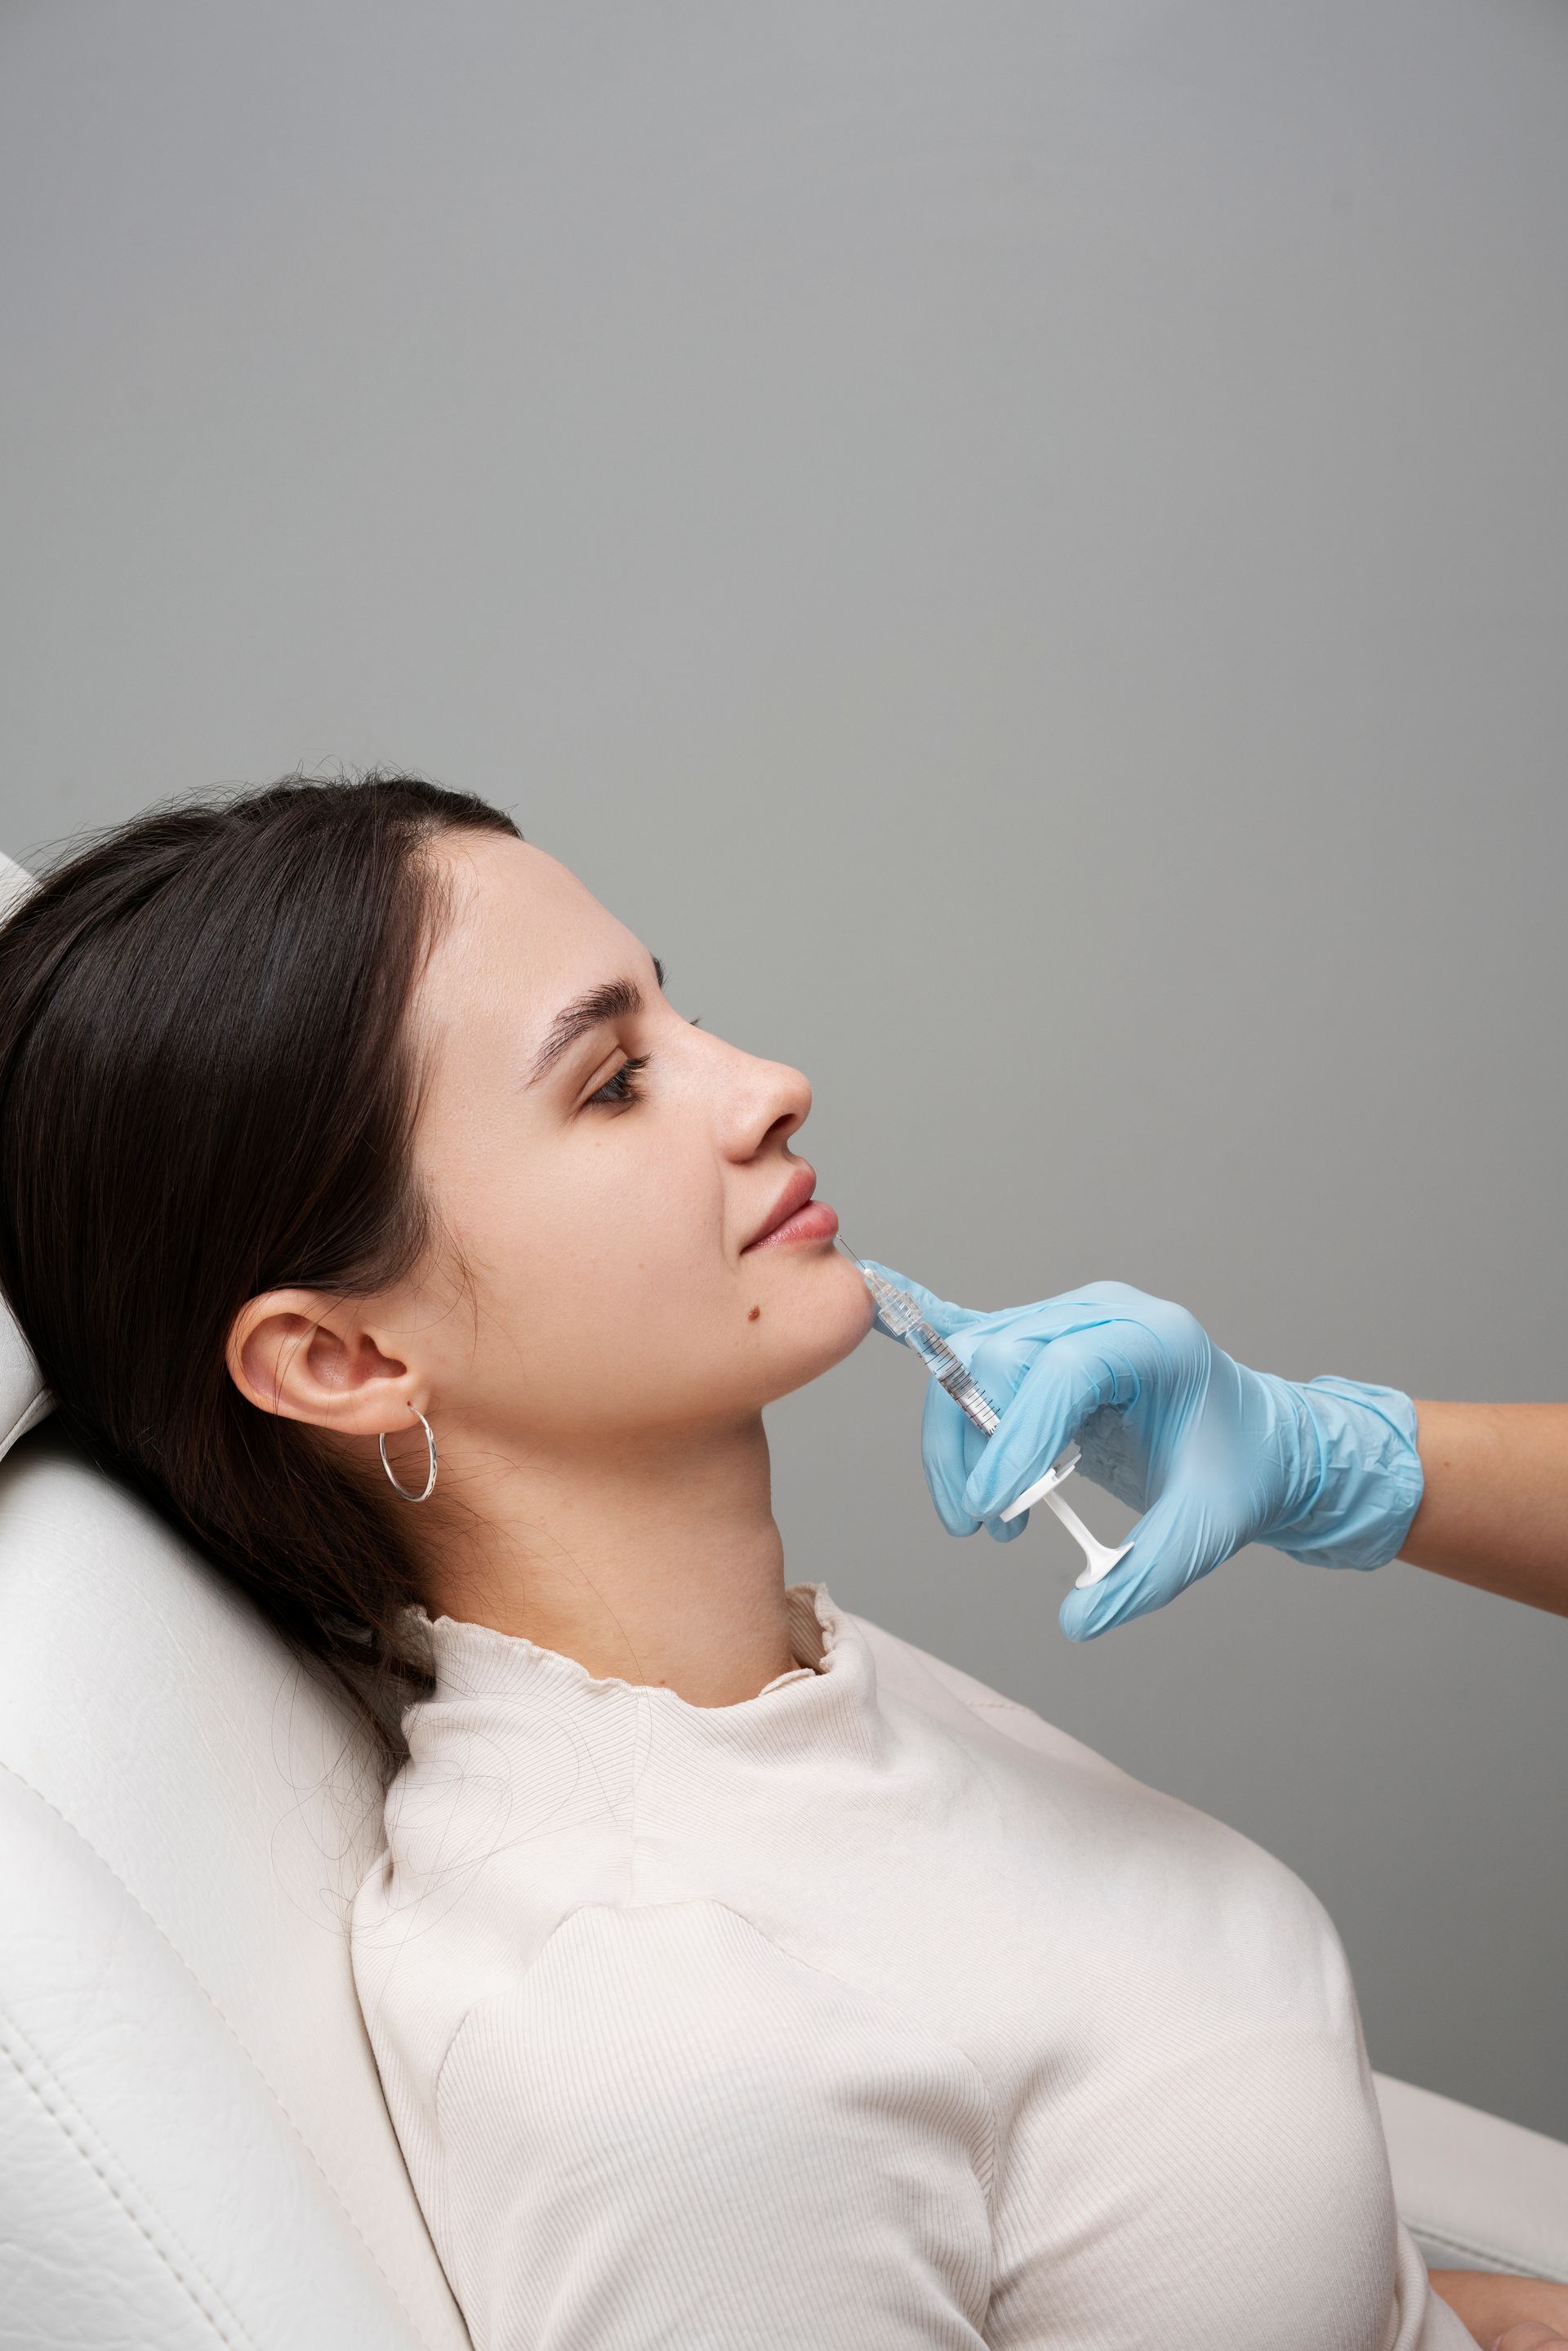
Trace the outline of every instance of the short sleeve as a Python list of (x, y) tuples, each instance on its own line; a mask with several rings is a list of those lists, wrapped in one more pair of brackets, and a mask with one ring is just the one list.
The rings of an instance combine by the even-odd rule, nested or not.
[(434, 2091), (443, 2173), (441, 2252), (478, 2351), (979, 2351), (992, 2271), (988, 2210), (996, 2132), (986, 2085), (968, 2057), (889, 2004), (794, 1958), (726, 1904), (690, 1901), (642, 1907), (583, 1907), (567, 1917), (516, 1985), (483, 2003), (465, 2020), (444, 2062)]

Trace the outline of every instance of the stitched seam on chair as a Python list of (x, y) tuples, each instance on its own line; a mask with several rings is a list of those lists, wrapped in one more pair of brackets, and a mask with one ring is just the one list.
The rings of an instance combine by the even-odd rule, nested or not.
[(418, 2339), (431, 2351), (432, 2346), (394, 2282), (391, 2279), (291, 2112), (227, 2014), (162, 1927), (87, 1835), (55, 1802), (10, 1763), (0, 1761), (0, 1769), (27, 1790), (62, 1822), (90, 1853), (145, 1918), (187, 1973), (241, 2051), (295, 2136)]
[(1412, 2232), (1459, 2252), (1487, 2261), (1503, 2263), (1508, 2273), (1515, 2273), (1513, 2264), (1517, 2258), (1517, 2246), (1511, 2250), (1488, 2244), (1484, 2241), (1460, 2235), (1446, 2224), (1425, 2221), (1402, 2206), (1401, 2217)]
[[(0, 2039), (0, 2052), (26, 2088), (95, 2175), (167, 2272), (224, 2344), (234, 2349), (236, 2339), (203, 2300), (192, 2281), (174, 2262), (89, 2148), (71, 2127), (70, 2121), (55, 2109), (10, 2049)], [(240, 2340), (256, 2351), (255, 2340), (166, 2221), (162, 2223), (172, 2242), (215, 2304), (221, 2306)], [(16, 2022), (0, 2012), (0, 2030), (9, 2022), (47, 2081), (77, 2116), (85, 2133), (98, 2136)]]

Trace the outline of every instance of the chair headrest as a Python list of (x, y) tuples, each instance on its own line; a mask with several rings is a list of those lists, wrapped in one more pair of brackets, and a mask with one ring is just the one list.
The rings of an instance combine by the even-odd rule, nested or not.
[[(53, 1409), (54, 1398), (46, 1387), (36, 1359), (6, 1302), (0, 1297), (0, 1457), (4, 1456), (18, 1439)], [(0, 851), (0, 921), (33, 886), (33, 877)]]

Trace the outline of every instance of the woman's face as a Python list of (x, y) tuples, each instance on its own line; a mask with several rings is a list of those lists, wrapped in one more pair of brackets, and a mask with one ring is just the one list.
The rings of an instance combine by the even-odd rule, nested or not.
[(855, 1348), (873, 1321), (873, 1303), (854, 1267), (832, 1246), (837, 1217), (819, 1205), (771, 1240), (758, 1238), (813, 1189), (812, 1169), (786, 1146), (810, 1110), (811, 1088), (799, 1071), (749, 1055), (691, 1022), (666, 1001), (652, 955), (555, 859), (510, 835), (438, 835), (433, 851), (455, 881), (455, 908), (414, 995), (413, 1022), (432, 1046), (432, 1078), (415, 1135), (415, 1162), (473, 1277), (475, 1314), (421, 1292), (415, 1320), (426, 1412), (497, 1437), (572, 1445), (738, 1419), (816, 1376)]

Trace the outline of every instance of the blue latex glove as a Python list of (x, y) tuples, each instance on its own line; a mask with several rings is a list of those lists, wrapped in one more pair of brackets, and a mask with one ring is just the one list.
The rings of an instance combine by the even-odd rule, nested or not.
[(1032, 1304), (983, 1314), (941, 1300), (893, 1268), (866, 1261), (912, 1294), (1002, 1414), (998, 1432), (988, 1441), (933, 1379), (926, 1384), (922, 1428), (923, 1466), (936, 1508), (950, 1533), (1011, 1540), (1028, 1525), (1029, 1512), (1005, 1525), (998, 1516), (1076, 1437), (1082, 1456), (1077, 1471), (1142, 1513), (1127, 1557), (1094, 1586), (1069, 1590), (1059, 1613), (1063, 1631), (1079, 1641), (1163, 1605), (1249, 1542), (1260, 1541), (1301, 1561), (1333, 1567), (1374, 1568), (1397, 1556), (1424, 1490), (1414, 1405), (1402, 1391), (1326, 1376), (1301, 1384), (1246, 1368), (1215, 1345), (1186, 1310), (1120, 1283), (1100, 1282)]

